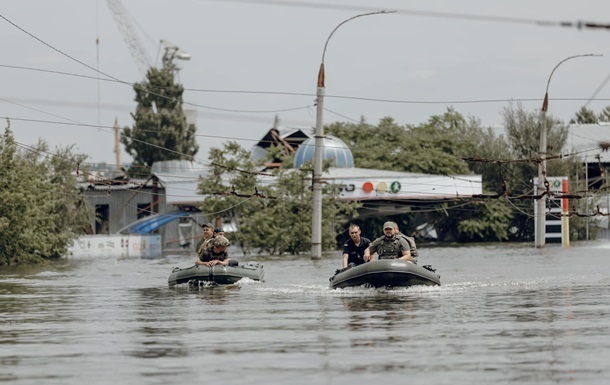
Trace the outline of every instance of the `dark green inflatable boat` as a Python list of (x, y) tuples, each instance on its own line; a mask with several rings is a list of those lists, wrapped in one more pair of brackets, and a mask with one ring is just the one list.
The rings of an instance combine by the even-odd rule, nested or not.
[(430, 285), (435, 286), (440, 285), (440, 275), (435, 273), (435, 270), (428, 265), (422, 267), (409, 262), (395, 259), (383, 259), (369, 262), (356, 266), (338, 270), (334, 276), (330, 278), (330, 288), (334, 289), (341, 288), (359, 286), (365, 286), (378, 288), (383, 287), (407, 287), (417, 285)]
[(243, 264), (238, 265), (234, 263), (228, 266), (218, 265), (210, 267), (204, 265), (188, 267), (183, 269), (176, 267), (173, 269), (168, 279), (169, 286), (173, 286), (177, 284), (207, 282), (223, 285), (234, 284), (243, 278), (248, 278), (257, 281), (261, 281), (264, 276), (263, 266), (255, 262), (248, 262)]

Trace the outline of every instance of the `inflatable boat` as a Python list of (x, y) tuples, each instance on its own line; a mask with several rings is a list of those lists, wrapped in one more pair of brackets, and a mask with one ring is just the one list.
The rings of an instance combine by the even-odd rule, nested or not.
[(264, 276), (263, 265), (253, 262), (248, 262), (243, 264), (239, 264), (233, 263), (227, 266), (221, 265), (217, 265), (209, 267), (204, 265), (194, 266), (185, 269), (174, 267), (168, 279), (169, 286), (173, 286), (177, 284), (207, 282), (224, 285), (234, 284), (243, 278), (247, 278), (258, 281), (262, 280)]
[(330, 288), (334, 289), (357, 286), (365, 286), (378, 288), (383, 287), (391, 288), (394, 287), (407, 287), (417, 285), (430, 285), (435, 286), (440, 285), (440, 277), (430, 265), (420, 266), (405, 261), (394, 259), (383, 259), (369, 262), (356, 266), (338, 270), (335, 275), (330, 278)]

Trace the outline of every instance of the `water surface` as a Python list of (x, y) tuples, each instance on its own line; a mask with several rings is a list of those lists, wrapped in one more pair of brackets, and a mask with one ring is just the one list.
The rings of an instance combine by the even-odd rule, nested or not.
[(249, 282), (227, 287), (167, 287), (167, 280), (173, 266), (189, 267), (194, 259), (170, 256), (156, 260), (115, 259), (69, 260), (52, 265), (0, 270), (0, 382), (15, 384), (147, 384), (194, 383), (257, 384), (376, 384), (380, 381), (425, 384), (488, 384), (509, 383), (532, 384), (606, 384), (610, 379), (610, 275), (610, 244), (589, 242), (567, 249), (550, 245), (541, 250), (526, 246), (501, 245), (445, 248), (421, 248), (420, 264), (432, 264), (441, 275), (442, 287), (416, 287), (391, 291), (360, 288), (329, 290), (328, 279), (341, 264), (339, 252), (315, 262), (304, 256), (244, 258), (264, 263), (265, 282)]

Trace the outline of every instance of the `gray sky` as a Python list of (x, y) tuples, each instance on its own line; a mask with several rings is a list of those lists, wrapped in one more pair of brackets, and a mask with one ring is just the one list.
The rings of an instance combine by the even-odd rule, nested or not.
[[(166, 39), (192, 55), (191, 61), (177, 62), (182, 68), (178, 76), (185, 88), (185, 109), (195, 110), (200, 151), (196, 159), (206, 162), (209, 147), (217, 147), (230, 138), (249, 148), (270, 129), (277, 114), (283, 126), (311, 127), (315, 125), (314, 95), (316, 91), (316, 79), (324, 45), (331, 31), (343, 20), (366, 11), (397, 10), (396, 14), (361, 17), (341, 26), (329, 42), (326, 54), (326, 92), (324, 122), (366, 120), (373, 125), (387, 115), (401, 124), (419, 124), (453, 106), (458, 112), (479, 118), (483, 125), (501, 125), (503, 108), (512, 100), (521, 100), (526, 110), (540, 109), (549, 74), (560, 61), (572, 55), (593, 53), (605, 56), (570, 60), (561, 65), (553, 75), (549, 92), (551, 99), (549, 113), (567, 122), (594, 95), (610, 75), (610, 30), (557, 26), (558, 22), (610, 24), (610, 5), (609, 1), (526, 0), (366, 1), (356, 0), (304, 1), (121, 0), (150, 59), (160, 66), (159, 39)], [(111, 128), (116, 118), (121, 126), (133, 124), (129, 113), (135, 109), (134, 92), (129, 85), (107, 80), (94, 69), (131, 84), (143, 79), (104, 0), (3, 0), (0, 12), (0, 116), (10, 118), (16, 141), (30, 146), (43, 137), (51, 146), (75, 144), (76, 151), (90, 154), (90, 161), (114, 164), (114, 134)], [(587, 107), (598, 113), (610, 103), (610, 83), (601, 89)], [(62, 72), (92, 77), (69, 76), (37, 70)], [(123, 151), (121, 161), (131, 161)]]

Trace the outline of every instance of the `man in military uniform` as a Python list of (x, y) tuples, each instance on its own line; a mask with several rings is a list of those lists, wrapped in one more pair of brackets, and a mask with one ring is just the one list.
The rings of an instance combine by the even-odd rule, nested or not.
[(210, 240), (208, 248), (203, 251), (198, 257), (195, 262), (195, 265), (199, 266), (200, 265), (213, 266), (218, 264), (225, 265), (225, 266), (229, 264), (229, 260), (228, 256), (227, 249), (230, 244), (230, 242), (226, 237), (222, 236), (217, 236)]
[(411, 261), (415, 264), (417, 264), (418, 256), (417, 245), (416, 247), (415, 239), (404, 234), (400, 232), (398, 225), (396, 222), (391, 222), (395, 224), (395, 228), (394, 232), (396, 236), (400, 238), (401, 237), (405, 239), (409, 245), (410, 247)]
[(203, 237), (197, 244), (195, 249), (197, 253), (197, 255), (199, 255), (206, 249), (209, 244), (209, 243), (213, 237), (213, 225), (210, 223), (206, 223), (201, 226), (203, 230)]
[(411, 255), (410, 251), (411, 247), (405, 238), (396, 235), (396, 224), (393, 222), (386, 222), (383, 227), (384, 236), (380, 237), (373, 241), (369, 247), (364, 252), (364, 260), (368, 262), (368, 261), (373, 259), (373, 254), (377, 253), (379, 259), (398, 259), (414, 263), (415, 262)]

